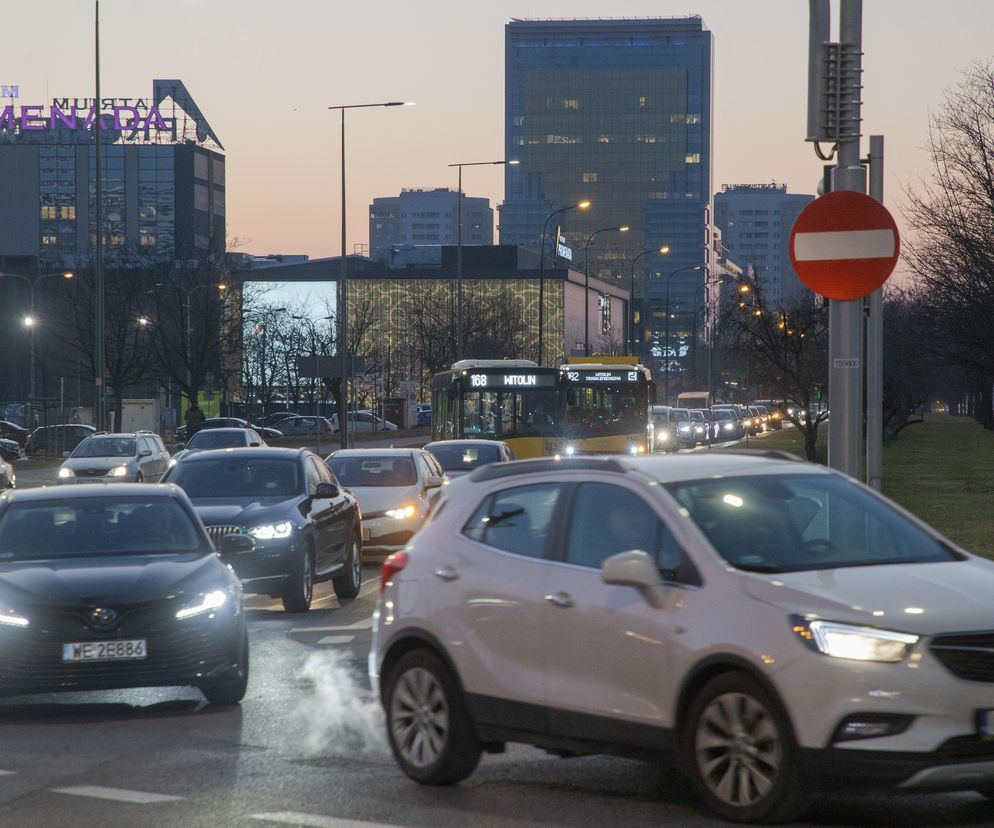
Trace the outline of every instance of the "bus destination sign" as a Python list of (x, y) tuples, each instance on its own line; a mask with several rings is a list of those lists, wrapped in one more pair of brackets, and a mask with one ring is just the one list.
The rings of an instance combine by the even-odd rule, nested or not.
[(639, 371), (578, 370), (574, 371), (566, 370), (566, 378), (569, 383), (592, 384), (615, 383), (630, 383), (638, 381)]
[(468, 377), (468, 384), (470, 388), (550, 388), (556, 385), (556, 376), (551, 374), (513, 373), (470, 373)]

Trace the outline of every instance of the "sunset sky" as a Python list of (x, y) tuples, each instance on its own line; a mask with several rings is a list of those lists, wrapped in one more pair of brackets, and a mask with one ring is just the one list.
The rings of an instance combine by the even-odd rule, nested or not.
[[(181, 78), (225, 145), (227, 157), (227, 232), (243, 252), (336, 255), (340, 250), (340, 151), (338, 114), (327, 111), (328, 105), (393, 100), (416, 101), (417, 107), (360, 110), (348, 117), (348, 247), (368, 241), (367, 209), (372, 197), (396, 194), (403, 187), (457, 186), (449, 163), (492, 160), (503, 157), (504, 24), (512, 17), (682, 16), (699, 13), (715, 38), (715, 184), (785, 182), (791, 192), (814, 192), (823, 166), (805, 141), (808, 4), (805, 0), (732, 0), (595, 2), (589, 0), (476, 3), (451, 0), (381, 0), (375, 3), (316, 0), (102, 0), (101, 5), (102, 92), (107, 98), (149, 95), (153, 78)], [(994, 5), (990, 0), (958, 0), (942, 4), (920, 0), (868, 0), (864, 4), (864, 135), (885, 134), (887, 163), (885, 201), (899, 217), (905, 186), (930, 170), (925, 146), (929, 115), (971, 59), (987, 63), (993, 55)], [(20, 104), (47, 103), (54, 97), (93, 96), (93, 0), (6, 3), (0, 83), (20, 85)], [(501, 168), (478, 167), (463, 173), (466, 193), (500, 202), (504, 195)]]

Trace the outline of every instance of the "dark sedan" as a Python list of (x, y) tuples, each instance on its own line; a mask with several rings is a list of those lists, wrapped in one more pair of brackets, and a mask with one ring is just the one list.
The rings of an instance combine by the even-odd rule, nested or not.
[(20, 448), (16, 441), (5, 439), (0, 439), (0, 459), (4, 460), (10, 463), (18, 459), (20, 455)]
[(314, 582), (331, 580), (338, 598), (355, 598), (361, 585), (361, 535), (360, 516), (355, 497), (338, 486), (323, 460), (307, 449), (237, 448), (198, 452), (187, 455), (168, 471), (163, 480), (181, 486), (190, 498), (199, 517), (216, 543), (230, 534), (254, 539), (254, 551), (230, 559), (247, 592), (281, 598), (287, 612), (306, 612), (310, 607)]
[(23, 448), (26, 443), (31, 431), (14, 423), (4, 420), (0, 420), (0, 438), (14, 441)]
[[(198, 687), (210, 702), (223, 705), (239, 703), (246, 691), (248, 676), (248, 644), (239, 580), (216, 552), (183, 491), (173, 486), (85, 484), (71, 488), (40, 488), (0, 493), (0, 694), (190, 685)], [(221, 553), (233, 553), (252, 544), (249, 540), (230, 540)]]

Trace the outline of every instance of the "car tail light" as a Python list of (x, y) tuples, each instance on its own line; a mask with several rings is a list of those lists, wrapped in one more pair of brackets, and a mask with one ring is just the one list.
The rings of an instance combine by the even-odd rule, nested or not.
[(408, 562), (408, 553), (401, 551), (393, 553), (387, 557), (382, 565), (380, 577), (380, 591), (383, 591), (388, 583), (396, 574), (404, 569)]

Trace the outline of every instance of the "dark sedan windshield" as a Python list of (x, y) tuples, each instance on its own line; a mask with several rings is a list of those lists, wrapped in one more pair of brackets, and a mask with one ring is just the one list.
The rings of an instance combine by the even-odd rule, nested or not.
[(417, 475), (413, 460), (408, 456), (364, 456), (333, 457), (327, 462), (337, 480), (346, 487), (392, 487), (413, 486), (417, 481)]
[(136, 453), (136, 440), (132, 438), (120, 437), (92, 437), (85, 440), (76, 447), (72, 454), (73, 458), (90, 457), (133, 457)]
[(122, 555), (142, 553), (172, 554), (196, 551), (210, 551), (189, 514), (172, 498), (101, 497), (12, 503), (0, 516), (0, 562), (99, 555)]
[(185, 460), (171, 468), (163, 480), (181, 486), (191, 499), (222, 498), (291, 498), (302, 492), (303, 488), (299, 463), (292, 459), (232, 456), (215, 459), (203, 459), (194, 454), (191, 459)]
[(782, 572), (901, 563), (921, 563), (960, 560), (957, 554), (873, 495), (837, 476), (825, 474), (801, 474), (730, 477), (667, 484), (668, 488), (719, 553), (730, 565), (752, 572)]
[(498, 445), (455, 445), (442, 445), (432, 446), (429, 450), (442, 466), (444, 471), (469, 471), (485, 464), (500, 462), (500, 453)]

